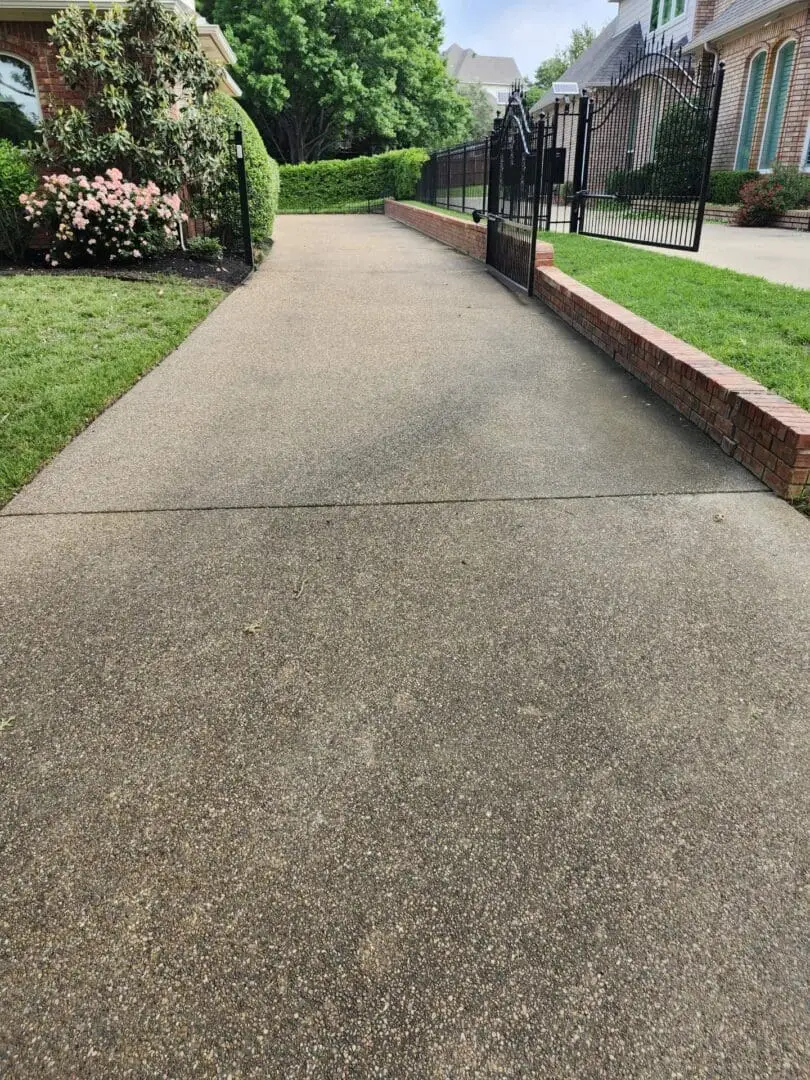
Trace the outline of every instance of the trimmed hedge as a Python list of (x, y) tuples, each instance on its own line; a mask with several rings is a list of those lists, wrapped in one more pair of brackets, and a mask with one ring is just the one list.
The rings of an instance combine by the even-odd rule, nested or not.
[[(214, 97), (215, 109), (227, 118), (231, 128), (241, 127), (243, 134), (245, 165), (251, 221), (252, 239), (258, 245), (271, 238), (275, 216), (278, 210), (280, 185), (279, 166), (269, 155), (259, 132), (252, 120), (236, 100), (222, 93), (216, 93)], [(226, 215), (229, 219), (227, 223), (234, 226), (238, 224), (240, 211), (238, 199), (232, 197), (227, 203)]]
[(30, 232), (30, 228), (25, 220), (19, 198), (21, 194), (31, 192), (36, 186), (36, 178), (21, 150), (8, 141), (0, 139), (0, 253), (12, 259), (20, 259), (27, 249)]
[(414, 196), (423, 164), (428, 158), (427, 151), (417, 148), (389, 152), (371, 157), (360, 157), (344, 160), (328, 160), (297, 165), (285, 165), (280, 168), (281, 183), (280, 212), (294, 212), (316, 211), (331, 208), (338, 209), (347, 204), (389, 196), (404, 199)]
[(711, 172), (708, 198), (708, 202), (720, 205), (732, 205), (740, 203), (740, 190), (746, 183), (758, 179), (760, 174), (756, 171), (719, 170)]

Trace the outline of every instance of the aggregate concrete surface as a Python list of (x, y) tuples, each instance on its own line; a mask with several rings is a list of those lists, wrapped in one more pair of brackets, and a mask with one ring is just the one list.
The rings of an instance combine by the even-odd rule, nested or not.
[(539, 307), (519, 302), (473, 263), (383, 218), (282, 218), (272, 258), (163, 364), (86, 431), (0, 514), (0, 843), (0, 1074), (10, 1077), (459, 1078), (796, 1078), (808, 1076), (808, 702), (810, 698), (810, 522), (771, 495), (709, 442)]

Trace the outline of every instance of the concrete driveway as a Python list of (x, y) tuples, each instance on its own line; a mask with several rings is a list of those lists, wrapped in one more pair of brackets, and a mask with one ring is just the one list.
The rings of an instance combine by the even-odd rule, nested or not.
[(747, 274), (763, 277), (774, 282), (810, 289), (810, 233), (772, 228), (742, 228), (705, 221), (703, 228), (699, 252), (678, 252), (660, 248), (663, 253), (677, 255)]
[(0, 829), (3, 854), (0, 1064), (6, 1077), (519, 1078), (806, 1077), (810, 1050), (807, 997), (810, 525), (644, 389), (539, 307), (518, 301), (474, 263), (381, 217), (281, 218), (272, 258), (162, 365), (98, 420), (0, 514), (0, 720)]

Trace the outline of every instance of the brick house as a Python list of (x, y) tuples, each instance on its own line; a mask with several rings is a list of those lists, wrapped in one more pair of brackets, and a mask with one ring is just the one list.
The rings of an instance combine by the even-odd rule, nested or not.
[[(810, 171), (810, 0), (618, 0), (618, 13), (589, 48), (562, 76), (562, 81), (573, 82), (599, 97), (637, 45), (652, 38), (683, 45), (684, 54), (692, 56), (696, 67), (724, 62), (725, 78), (713, 160), (715, 169), (748, 169), (769, 171), (776, 160)], [(635, 165), (643, 161), (645, 136), (651, 148), (655, 132), (633, 132)], [(533, 112), (547, 111), (555, 98), (548, 92), (535, 106)], [(655, 111), (644, 109), (642, 86), (641, 115)]]
[[(56, 63), (56, 56), (47, 34), (54, 13), (66, 5), (55, 0), (0, 0), (0, 137), (16, 142), (23, 142), (30, 138), (40, 117), (56, 104), (79, 103), (64, 84)], [(194, 0), (164, 0), (165, 5), (179, 14), (195, 18), (203, 51), (221, 71), (220, 89), (233, 96), (240, 96), (239, 88), (226, 70), (227, 66), (235, 62), (235, 57), (220, 28), (207, 22), (195, 13)], [(95, 0), (95, 7), (102, 10), (113, 6), (112, 0)], [(71, 0), (73, 6), (89, 8), (91, 0)]]

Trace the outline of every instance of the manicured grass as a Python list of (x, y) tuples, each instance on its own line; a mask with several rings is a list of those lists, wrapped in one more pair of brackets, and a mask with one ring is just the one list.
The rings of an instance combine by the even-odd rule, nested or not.
[(555, 265), (591, 288), (732, 367), (746, 373), (788, 399), (810, 410), (810, 292), (684, 259), (608, 241), (557, 233), (540, 235), (555, 248)]
[(0, 279), (0, 505), (4, 504), (41, 465), (178, 344), (222, 298), (222, 290), (169, 280), (143, 283), (88, 276), (33, 276), (12, 276)]
[[(539, 238), (553, 245), (555, 266), (589, 287), (726, 364), (753, 377), (769, 389), (810, 410), (810, 291), (770, 282), (763, 279), (621, 243), (556, 232), (539, 234)], [(469, 215), (426, 206), (430, 209), (469, 219)]]

